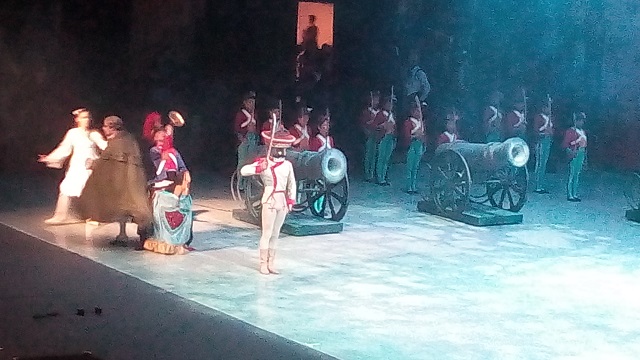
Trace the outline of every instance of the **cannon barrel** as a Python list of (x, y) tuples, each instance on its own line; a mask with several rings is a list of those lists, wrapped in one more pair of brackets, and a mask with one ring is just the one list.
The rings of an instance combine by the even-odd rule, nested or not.
[(343, 180), (347, 173), (347, 163), (345, 155), (339, 149), (327, 149), (321, 152), (305, 151), (297, 151), (289, 149), (286, 155), (286, 159), (292, 163), (295, 175), (297, 180), (317, 180), (321, 179), (331, 184), (335, 184)]
[[(286, 153), (286, 159), (292, 164), (297, 182), (298, 187), (296, 203), (293, 207), (293, 212), (302, 212), (308, 209), (312, 215), (339, 222), (345, 215), (349, 204), (349, 184), (347, 172), (347, 161), (345, 156), (339, 149), (328, 149), (321, 152), (299, 151), (288, 149)], [(259, 219), (262, 203), (263, 184), (259, 176), (251, 176), (246, 184), (244, 193), (239, 190), (240, 178), (235, 172), (230, 183), (236, 194), (234, 198), (242, 198), (249, 213), (254, 219)], [(261, 145), (253, 155), (266, 156), (267, 147)]]
[(466, 160), (469, 170), (474, 182), (481, 182), (487, 179), (476, 179), (477, 175), (483, 177), (493, 173), (497, 170), (506, 166), (523, 167), (528, 162), (530, 154), (530, 150), (525, 141), (519, 138), (511, 138), (501, 143), (495, 142), (486, 144), (474, 143), (469, 143), (461, 141), (450, 143), (441, 144), (436, 150), (436, 154), (440, 153), (447, 150), (452, 150), (460, 154)]

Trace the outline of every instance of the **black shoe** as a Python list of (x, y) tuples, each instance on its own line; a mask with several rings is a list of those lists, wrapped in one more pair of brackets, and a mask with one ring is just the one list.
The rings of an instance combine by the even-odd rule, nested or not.
[(574, 198), (568, 197), (567, 200), (571, 202), (579, 202), (580, 200), (576, 198)]
[(572, 200), (575, 202), (581, 202), (581, 199), (577, 197)]
[(372, 179), (365, 179), (364, 181), (368, 183), (372, 183), (375, 181)]
[(392, 185), (388, 182), (380, 182), (382, 183), (378, 183), (378, 185), (383, 186), (388, 186)]

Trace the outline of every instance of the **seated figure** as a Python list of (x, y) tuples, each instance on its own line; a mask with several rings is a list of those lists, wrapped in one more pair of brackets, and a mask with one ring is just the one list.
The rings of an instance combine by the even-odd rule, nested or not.
[(150, 183), (150, 187), (153, 218), (154, 236), (144, 243), (144, 249), (164, 254), (184, 254), (191, 250), (189, 246), (193, 238), (192, 228), (193, 224), (192, 203), (190, 192), (191, 176), (179, 152), (172, 147), (173, 162), (175, 160), (175, 166), (166, 167), (167, 161), (163, 156), (165, 149), (166, 132), (159, 130), (154, 136), (155, 146), (150, 149), (151, 157), (156, 169), (156, 176)]

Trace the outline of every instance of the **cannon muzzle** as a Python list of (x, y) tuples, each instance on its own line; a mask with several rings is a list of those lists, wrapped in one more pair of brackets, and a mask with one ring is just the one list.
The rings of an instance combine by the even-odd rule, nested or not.
[(504, 142), (499, 146), (502, 147), (495, 152), (498, 154), (505, 154), (507, 162), (516, 167), (521, 167), (527, 164), (530, 156), (530, 150), (528, 146), (525, 141), (520, 138), (510, 138)]
[(300, 152), (288, 149), (286, 158), (292, 163), (297, 180), (317, 180), (321, 179), (331, 184), (335, 184), (343, 180), (347, 173), (347, 163), (345, 155), (339, 149), (328, 149), (321, 152), (304, 151)]

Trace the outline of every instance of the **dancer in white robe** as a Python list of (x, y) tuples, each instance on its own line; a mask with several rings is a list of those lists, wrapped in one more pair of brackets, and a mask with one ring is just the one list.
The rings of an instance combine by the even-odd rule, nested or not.
[(62, 168), (66, 160), (70, 158), (65, 177), (59, 187), (60, 191), (53, 217), (45, 220), (45, 224), (54, 225), (64, 224), (77, 221), (70, 214), (71, 199), (80, 196), (88, 179), (91, 174), (92, 170), (88, 168), (91, 162), (98, 158), (97, 149), (106, 149), (107, 143), (101, 133), (90, 130), (91, 114), (87, 109), (81, 108), (72, 112), (76, 127), (68, 130), (60, 144), (49, 155), (39, 155), (38, 161), (45, 163), (48, 167), (57, 168)]

